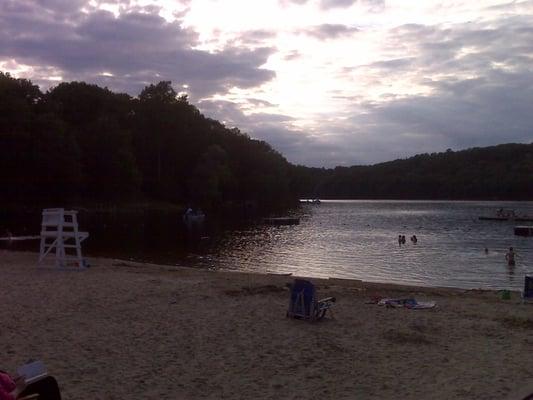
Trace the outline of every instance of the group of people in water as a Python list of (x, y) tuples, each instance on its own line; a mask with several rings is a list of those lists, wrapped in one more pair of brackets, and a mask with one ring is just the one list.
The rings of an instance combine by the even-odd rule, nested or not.
[[(506, 260), (509, 267), (514, 267), (516, 264), (515, 258), (516, 254), (513, 247), (509, 247), (509, 249), (506, 253), (505, 256), (505, 260)], [(489, 254), (489, 250), (486, 246), (485, 249), (485, 254)]]
[[(406, 244), (406, 239), (405, 235), (399, 235), (398, 238), (398, 242), (400, 247), (404, 244)], [(414, 236), (411, 236), (410, 240), (413, 244), (417, 244), (418, 240), (416, 236), (417, 235), (412, 235)]]
[[(514, 247), (510, 247), (508, 251), (505, 255), (505, 258), (509, 267), (514, 267), (516, 264), (515, 258), (516, 254), (513, 248)], [(406, 244), (406, 236), (402, 234), (398, 235), (398, 242), (400, 247)], [(413, 244), (417, 244), (418, 240), (416, 235), (412, 235), (414, 236), (411, 236), (410, 240)], [(487, 247), (485, 247), (485, 254), (486, 254), (490, 253)]]

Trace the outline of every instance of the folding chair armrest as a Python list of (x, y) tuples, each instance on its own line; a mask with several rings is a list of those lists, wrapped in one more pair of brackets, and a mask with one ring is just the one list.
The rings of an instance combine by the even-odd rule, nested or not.
[(336, 298), (334, 297), (326, 297), (328, 298), (321, 299), (320, 298), (319, 303), (332, 303), (336, 302)]
[(324, 311), (331, 308), (337, 299), (334, 297), (327, 297), (329, 298), (325, 298), (318, 301), (317, 306), (317, 310), (320, 311)]

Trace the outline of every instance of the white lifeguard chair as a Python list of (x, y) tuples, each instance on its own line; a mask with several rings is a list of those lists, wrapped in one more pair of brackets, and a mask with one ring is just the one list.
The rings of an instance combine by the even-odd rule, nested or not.
[(70, 210), (66, 211), (62, 208), (53, 208), (49, 209), (44, 209), (42, 213), (42, 223), (40, 235), (40, 254), (38, 264), (41, 264), (46, 256), (51, 253), (55, 253), (55, 267), (65, 267), (69, 264), (76, 264), (80, 268), (85, 268), (86, 264), (82, 256), (81, 246), (81, 242), (89, 236), (89, 232), (81, 232), (78, 230), (77, 211)]

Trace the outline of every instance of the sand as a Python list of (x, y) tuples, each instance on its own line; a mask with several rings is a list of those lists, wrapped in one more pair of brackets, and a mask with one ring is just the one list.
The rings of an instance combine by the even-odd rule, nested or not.
[[(90, 259), (92, 267), (83, 272), (36, 266), (37, 254), (0, 250), (0, 271), (2, 315), (0, 338), (2, 353), (1, 369), (12, 371), (29, 359), (41, 359), (58, 380), (65, 399), (387, 399), (501, 399), (529, 384), (533, 376), (533, 306), (520, 304), (519, 294), (513, 292), (511, 300), (503, 300), (493, 291), (406, 287), (356, 281), (312, 279), (321, 295), (338, 298), (333, 313), (323, 320), (313, 323), (285, 318), (289, 293), (285, 285), (293, 277), (225, 272), (151, 265), (106, 259)], [(410, 297), (437, 302), (437, 308), (429, 310), (394, 309), (364, 303), (374, 295)]]

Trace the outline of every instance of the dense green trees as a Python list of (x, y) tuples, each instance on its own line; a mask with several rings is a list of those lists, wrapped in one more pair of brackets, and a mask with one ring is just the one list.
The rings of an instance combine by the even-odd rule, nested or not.
[(299, 197), (346, 198), (453, 199), (533, 199), (533, 144), (525, 145), (513, 144), (454, 152), (418, 155), (412, 158), (369, 166), (339, 167), (332, 170), (291, 165), (267, 143), (252, 139), (235, 128), (229, 129), (219, 122), (205, 117), (183, 96), (178, 96), (168, 80), (147, 86), (137, 98), (81, 82), (62, 83), (44, 94), (28, 80), (15, 78), (0, 71), (0, 202), (24, 202), (32, 204), (65, 204), (70, 200), (78, 202), (121, 202), (133, 200), (151, 200), (193, 204), (213, 211), (228, 207), (267, 210), (292, 204)]
[(183, 96), (179, 97), (168, 81), (146, 87), (137, 98), (111, 92), (107, 89), (81, 82), (62, 83), (44, 94), (31, 82), (0, 73), (0, 180), (4, 189), (0, 193), (0, 201), (39, 203), (74, 200), (79, 202), (106, 201), (153, 200), (186, 203), (212, 209), (230, 205), (253, 204), (257, 208), (270, 209), (286, 205), (296, 197), (289, 192), (287, 172), (289, 163), (266, 143), (254, 140), (234, 129), (230, 130), (218, 122), (205, 117)]
[(486, 199), (533, 200), (533, 144), (505, 144), (486, 148), (476, 148), (454, 152), (450, 150), (443, 153), (421, 154), (407, 159), (399, 160), (368, 166), (338, 167), (332, 170), (316, 170), (314, 174), (309, 174), (309, 169), (300, 167), (294, 184), (301, 196), (306, 197), (361, 199)]

